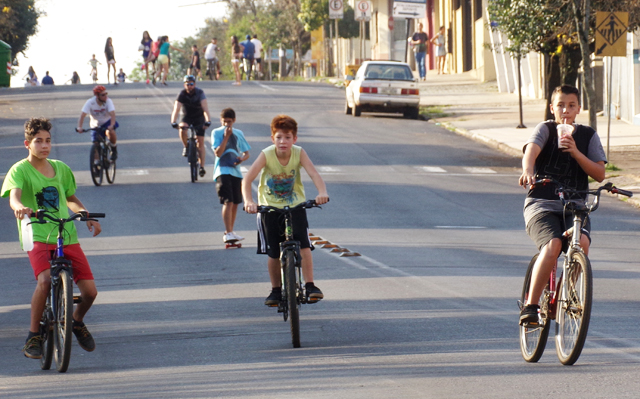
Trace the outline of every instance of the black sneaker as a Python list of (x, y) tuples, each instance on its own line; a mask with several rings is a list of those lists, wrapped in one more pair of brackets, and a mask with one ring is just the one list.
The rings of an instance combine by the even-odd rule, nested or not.
[(95, 342), (92, 336), (88, 330), (84, 323), (79, 323), (73, 320), (73, 332), (76, 337), (81, 348), (89, 352), (93, 351), (95, 348)]
[(539, 305), (527, 305), (522, 308), (520, 314), (520, 318), (519, 325), (527, 327), (535, 327), (539, 325)]
[(112, 161), (116, 161), (118, 156), (117, 147), (111, 147), (111, 151), (110, 160)]
[(273, 288), (269, 296), (266, 298), (265, 303), (266, 306), (274, 307), (279, 305), (282, 299), (282, 292), (281, 288)]
[(23, 352), (25, 357), (33, 359), (40, 359), (42, 356), (42, 337), (39, 335), (35, 335), (28, 339), (27, 340), (25, 345), (23, 348)]
[(311, 302), (316, 302), (322, 299), (323, 299), (324, 296), (321, 290), (312, 283), (306, 283), (305, 285), (305, 289), (307, 300)]
[(199, 170), (199, 175), (200, 177), (204, 177), (206, 173), (205, 169), (202, 167), (200, 167)]
[(182, 151), (182, 155), (183, 157), (187, 157), (187, 149), (185, 146)]

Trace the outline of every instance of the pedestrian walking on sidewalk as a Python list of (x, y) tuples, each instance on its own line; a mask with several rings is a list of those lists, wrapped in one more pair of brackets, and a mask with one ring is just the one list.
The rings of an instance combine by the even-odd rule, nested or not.
[(432, 38), (430, 42), (435, 45), (436, 67), (438, 74), (444, 74), (444, 69), (446, 58), (447, 51), (446, 48), (445, 30), (445, 26), (441, 26), (437, 35)]
[(411, 43), (413, 47), (415, 58), (419, 73), (420, 79), (422, 81), (426, 81), (426, 66), (425, 66), (427, 51), (427, 47), (429, 42), (429, 38), (426, 32), (424, 32), (424, 28), (422, 23), (418, 23), (418, 31), (415, 32), (411, 38)]

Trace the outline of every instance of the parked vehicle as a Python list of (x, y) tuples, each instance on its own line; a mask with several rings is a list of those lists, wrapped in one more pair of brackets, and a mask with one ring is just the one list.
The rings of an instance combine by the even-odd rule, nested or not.
[(407, 63), (393, 61), (365, 61), (360, 67), (354, 77), (347, 78), (350, 82), (346, 89), (345, 113), (358, 117), (363, 112), (401, 113), (407, 118), (417, 119), (419, 115), (419, 95), (418, 82)]

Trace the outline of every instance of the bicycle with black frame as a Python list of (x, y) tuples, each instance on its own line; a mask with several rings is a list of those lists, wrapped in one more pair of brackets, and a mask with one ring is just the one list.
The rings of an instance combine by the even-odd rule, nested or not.
[[(539, 300), (538, 322), (530, 324), (524, 323), (520, 325), (520, 345), (523, 358), (528, 362), (537, 362), (544, 352), (550, 328), (551, 320), (555, 320), (556, 330), (556, 352), (561, 363), (565, 365), (573, 365), (581, 354), (586, 338), (590, 320), (592, 301), (592, 271), (590, 263), (580, 244), (582, 228), (589, 214), (598, 208), (602, 190), (630, 197), (634, 194), (632, 192), (614, 187), (612, 183), (608, 183), (595, 189), (583, 190), (567, 189), (555, 180), (543, 177), (536, 180), (534, 185), (554, 184), (565, 210), (571, 213), (573, 218), (573, 225), (566, 229), (563, 235), (565, 256), (558, 274), (557, 263), (551, 273), (547, 284), (543, 290)], [(533, 269), (539, 254), (536, 254), (531, 260), (527, 269), (519, 306), (521, 311), (528, 301)]]
[(39, 224), (50, 223), (55, 224), (58, 230), (56, 248), (52, 252), (50, 275), (51, 279), (51, 288), (40, 323), (40, 334), (42, 338), (42, 355), (40, 359), (41, 369), (49, 370), (54, 358), (58, 372), (66, 372), (69, 366), (72, 342), (72, 324), (73, 304), (81, 302), (81, 297), (73, 295), (73, 273), (72, 262), (64, 257), (64, 247), (65, 224), (75, 220), (86, 221), (94, 220), (105, 217), (105, 213), (93, 213), (83, 212), (75, 213), (64, 219), (58, 219), (45, 210), (40, 209), (34, 215), (37, 221), (30, 222)]
[(301, 304), (307, 304), (316, 303), (318, 299), (308, 298), (304, 290), (305, 285), (302, 275), (300, 248), (300, 242), (293, 239), (293, 235), (292, 216), (291, 212), (303, 208), (322, 208), (313, 200), (309, 200), (293, 207), (286, 206), (283, 208), (278, 208), (270, 206), (258, 206), (257, 211), (261, 213), (276, 212), (283, 215), (285, 224), (285, 241), (280, 243), (280, 255), (282, 294), (278, 309), (278, 313), (282, 313), (285, 322), (289, 319), (293, 347), (300, 348), (300, 334), (299, 311)]
[[(199, 164), (199, 152), (196, 132), (198, 127), (191, 124), (188, 126), (182, 127), (177, 123), (172, 123), (171, 126), (176, 129), (189, 129), (189, 134), (187, 140), (187, 145), (185, 149), (186, 155), (190, 168), (190, 174), (191, 182), (196, 182), (198, 179), (198, 177), (200, 166), (205, 167)], [(202, 128), (205, 129), (211, 125), (211, 122), (206, 121)]]
[(102, 184), (105, 174), (109, 184), (113, 184), (115, 180), (116, 170), (116, 160), (112, 159), (112, 149), (110, 140), (105, 133), (107, 129), (103, 127), (97, 127), (89, 129), (80, 129), (76, 128), (76, 132), (81, 133), (89, 131), (95, 131), (94, 140), (90, 152), (90, 169), (92, 180), (95, 186), (99, 186)]

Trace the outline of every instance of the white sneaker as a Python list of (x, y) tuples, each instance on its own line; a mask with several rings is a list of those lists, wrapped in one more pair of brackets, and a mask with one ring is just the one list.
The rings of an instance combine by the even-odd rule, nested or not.
[(234, 233), (236, 232), (231, 232), (230, 234), (232, 235), (234, 239), (239, 241), (244, 240), (244, 237), (240, 236), (236, 234)]
[(225, 243), (231, 241), (236, 240), (232, 233), (225, 233), (223, 239), (223, 240)]

